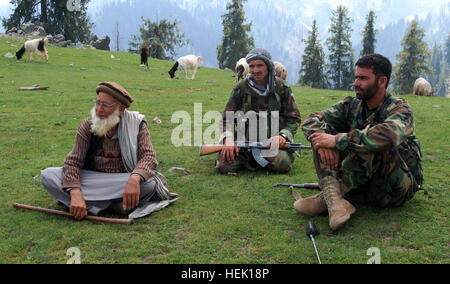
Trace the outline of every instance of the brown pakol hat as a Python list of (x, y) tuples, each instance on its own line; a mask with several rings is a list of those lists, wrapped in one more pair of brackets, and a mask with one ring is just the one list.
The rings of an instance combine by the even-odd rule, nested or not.
[(113, 97), (125, 106), (126, 108), (130, 107), (131, 103), (134, 101), (133, 99), (126, 90), (125, 88), (114, 82), (101, 82), (96, 89), (97, 96), (100, 92), (105, 92)]

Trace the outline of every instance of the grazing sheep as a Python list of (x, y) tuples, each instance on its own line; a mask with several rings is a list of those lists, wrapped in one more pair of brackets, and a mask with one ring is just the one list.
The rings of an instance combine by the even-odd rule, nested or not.
[(182, 69), (185, 73), (185, 78), (188, 79), (188, 78), (187, 74), (189, 70), (191, 73), (191, 80), (193, 80), (197, 71), (199, 63), (203, 61), (201, 56), (191, 55), (193, 54), (185, 56), (179, 58), (174, 65), (170, 71), (168, 72), (171, 78), (174, 78), (175, 74), (175, 73), (179, 68), (180, 72)]
[(423, 96), (433, 96), (433, 91), (432, 87), (429, 82), (425, 79), (420, 77), (415, 81), (413, 89), (413, 93), (414, 95)]
[(150, 68), (148, 66), (148, 58), (150, 55), (150, 51), (147, 45), (143, 45), (140, 47), (141, 65), (141, 66), (144, 65), (148, 68), (146, 69)]
[(29, 53), (28, 54), (28, 61), (32, 61), (32, 52), (36, 52), (39, 62), (41, 57), (45, 57), (47, 64), (48, 62), (48, 54), (45, 45), (48, 45), (48, 38), (46, 37), (43, 39), (34, 39), (26, 41), (20, 50), (16, 52), (16, 56), (18, 60), (20, 60), (25, 52)]
[(278, 77), (282, 79), (282, 80), (286, 80), (287, 78), (288, 73), (286, 67), (282, 64), (279, 62), (275, 61), (274, 64), (276, 75)]
[(245, 58), (241, 58), (236, 64), (235, 69), (235, 74), (236, 82), (242, 79), (246, 78), (246, 77), (249, 72), (249, 66)]

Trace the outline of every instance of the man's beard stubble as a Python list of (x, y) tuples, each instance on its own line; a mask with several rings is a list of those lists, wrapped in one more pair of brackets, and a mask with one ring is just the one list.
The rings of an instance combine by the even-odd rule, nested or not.
[(103, 120), (101, 119), (96, 115), (95, 106), (91, 109), (91, 117), (92, 121), (91, 132), (98, 136), (102, 137), (106, 135), (108, 132), (110, 130), (117, 125), (120, 121), (119, 110), (118, 108), (107, 118)]
[(355, 88), (355, 92), (359, 90), (360, 91), (362, 91), (362, 93), (356, 93), (357, 98), (361, 100), (365, 100), (365, 101), (369, 100), (377, 93), (379, 88), (378, 89), (377, 81), (379, 80), (376, 80), (374, 84), (371, 85), (366, 87), (365, 89), (361, 88)]

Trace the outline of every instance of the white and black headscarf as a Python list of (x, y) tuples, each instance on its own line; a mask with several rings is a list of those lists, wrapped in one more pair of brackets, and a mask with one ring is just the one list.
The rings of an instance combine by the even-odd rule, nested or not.
[(251, 74), (247, 74), (247, 84), (257, 93), (262, 96), (265, 96), (270, 93), (274, 91), (275, 87), (275, 70), (273, 62), (270, 53), (266, 50), (262, 48), (255, 48), (250, 51), (246, 57), (247, 64), (254, 60), (263, 60), (266, 64), (268, 68), (268, 77), (267, 86), (263, 86), (256, 84)]

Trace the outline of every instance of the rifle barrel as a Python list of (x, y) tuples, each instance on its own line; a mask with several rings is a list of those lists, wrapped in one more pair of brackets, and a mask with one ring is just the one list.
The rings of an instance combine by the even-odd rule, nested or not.
[(310, 146), (306, 146), (300, 143), (290, 143), (289, 145), (288, 143), (288, 148), (295, 149), (306, 150), (310, 150), (313, 148)]
[[(249, 149), (253, 148), (266, 149), (270, 149), (270, 144), (266, 143), (257, 142), (253, 143), (247, 142), (235, 142), (235, 143), (239, 149)], [(204, 145), (200, 146), (200, 156), (210, 155), (211, 154), (220, 152), (223, 149), (224, 145), (220, 144), (216, 144), (218, 145)], [(284, 149), (304, 150), (308, 150), (312, 149), (312, 147), (303, 145), (304, 144), (298, 143), (288, 143), (286, 147), (281, 149)]]
[(316, 189), (320, 189), (319, 185), (317, 183), (313, 183), (297, 184), (296, 184), (278, 183), (274, 185), (274, 187), (287, 186), (291, 187), (291, 186), (295, 188), (299, 188)]

